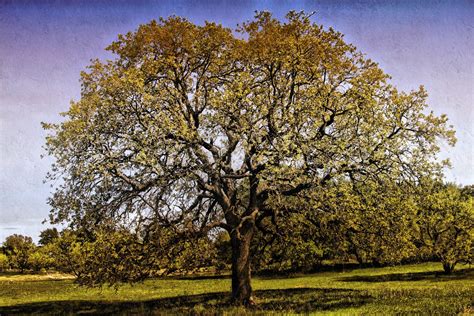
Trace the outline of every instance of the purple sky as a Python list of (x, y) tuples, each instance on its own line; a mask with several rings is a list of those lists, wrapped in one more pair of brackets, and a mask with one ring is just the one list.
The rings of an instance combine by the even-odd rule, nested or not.
[(415, 89), (422, 83), (429, 91), (429, 103), (436, 114), (446, 113), (457, 131), (458, 142), (455, 149), (442, 145), (442, 158), (451, 158), (453, 169), (445, 171), (447, 180), (462, 184), (474, 184), (474, 97), (473, 53), (474, 1), (374, 1), (180, 1), (0, 1), (0, 244), (9, 234), (18, 233), (30, 235), (37, 241), (38, 232), (46, 227), (40, 222), (47, 217), (49, 209), (46, 203), (50, 188), (42, 182), (51, 162), (48, 158), (40, 159), (45, 134), (40, 127), (40, 121), (52, 122), (60, 120), (58, 113), (66, 111), (71, 99), (78, 99), (80, 90), (79, 74), (92, 58), (109, 58), (104, 49), (118, 34), (135, 30), (139, 24), (174, 14), (185, 17), (198, 24), (206, 20), (215, 21), (233, 28), (237, 23), (250, 19), (256, 10), (268, 10), (281, 19), (289, 10), (317, 11), (312, 20), (344, 33), (347, 41), (353, 43), (370, 58), (380, 63), (381, 67), (393, 77), (393, 83), (403, 90)]

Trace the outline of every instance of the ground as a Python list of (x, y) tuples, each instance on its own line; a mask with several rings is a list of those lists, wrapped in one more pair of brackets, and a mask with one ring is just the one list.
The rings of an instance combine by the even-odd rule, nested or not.
[(474, 267), (458, 266), (455, 273), (450, 276), (442, 275), (440, 263), (426, 263), (424, 264), (334, 272), (324, 272), (307, 275), (297, 275), (289, 277), (254, 277), (253, 285), (257, 306), (251, 309), (232, 307), (227, 304), (230, 292), (230, 278), (223, 276), (152, 279), (132, 286), (128, 285), (118, 288), (88, 289), (75, 285), (71, 277), (58, 274), (34, 275), (26, 275), (0, 274), (0, 315), (32, 313), (39, 314), (78, 314), (76, 313), (125, 315), (134, 314), (163, 315), (188, 313), (205, 315), (222, 314), (255, 314), (259, 315), (296, 313), (334, 315), (365, 315), (414, 314), (441, 315), (474, 314)]

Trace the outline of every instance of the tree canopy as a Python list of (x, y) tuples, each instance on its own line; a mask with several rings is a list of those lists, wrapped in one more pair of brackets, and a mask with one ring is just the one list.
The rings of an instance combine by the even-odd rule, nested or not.
[(435, 183), (424, 186), (422, 194), (419, 195), (419, 238), (421, 243), (442, 262), (445, 273), (451, 273), (458, 262), (472, 262), (474, 254), (474, 198), (468, 193), (472, 188), (470, 185), (463, 188), (459, 188), (452, 184), (443, 185), (439, 183)]
[(267, 12), (259, 12), (253, 20), (241, 24), (235, 32), (216, 23), (195, 24), (176, 16), (142, 25), (136, 31), (121, 35), (107, 49), (115, 55), (115, 59), (104, 61), (95, 60), (81, 76), (82, 91), (80, 100), (72, 102), (61, 124), (43, 124), (50, 132), (46, 144), (47, 151), (57, 159), (48, 178), (61, 181), (50, 200), (53, 222), (66, 221), (74, 227), (90, 232), (100, 225), (122, 226), (139, 235), (145, 242), (158, 230), (166, 226), (182, 237), (208, 234), (215, 229), (223, 229), (229, 233), (232, 247), (232, 295), (235, 303), (251, 303), (249, 248), (255, 231), (266, 217), (273, 218), (285, 210), (280, 205), (297, 205), (302, 197), (309, 202), (324, 184), (346, 181), (358, 182), (373, 181), (417, 182), (419, 178), (439, 175), (443, 164), (436, 160), (439, 138), (455, 144), (454, 131), (446, 125), (447, 117), (427, 113), (426, 92), (423, 87), (408, 93), (399, 91), (389, 83), (389, 77), (372, 61), (352, 45), (345, 42), (341, 33), (313, 23), (305, 13), (289, 12), (286, 21), (279, 21)]

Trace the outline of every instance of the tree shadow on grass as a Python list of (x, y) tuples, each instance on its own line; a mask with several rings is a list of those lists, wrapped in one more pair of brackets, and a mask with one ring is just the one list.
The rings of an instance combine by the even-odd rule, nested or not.
[(439, 271), (422, 272), (410, 273), (399, 273), (365, 276), (367, 275), (359, 276), (355, 276), (339, 278), (340, 281), (351, 282), (371, 282), (369, 283), (378, 282), (403, 281), (444, 281), (466, 279), (470, 279), (474, 278), (474, 268), (470, 268), (466, 269), (461, 269), (453, 272), (452, 274), (448, 275), (443, 272)]
[(302, 288), (298, 289), (264, 290), (254, 292), (260, 302), (256, 308), (257, 310), (266, 311), (291, 311), (299, 313), (307, 313), (315, 311), (332, 311), (352, 307), (352, 308), (361, 306), (372, 301), (374, 299), (364, 291), (348, 289), (327, 289)]
[(180, 276), (176, 276), (168, 277), (168, 278), (180, 280), (209, 280), (226, 279), (230, 279), (231, 277), (231, 275), (227, 274), (217, 274), (215, 275), (192, 275)]
[[(146, 301), (113, 302), (99, 301), (56, 301), (24, 304), (5, 307), (0, 307), (0, 315), (26, 314), (47, 315), (83, 314), (94, 315), (179, 315), (183, 314), (204, 315), (222, 314), (225, 310), (232, 312), (232, 306), (228, 303), (229, 293), (225, 292), (213, 293), (166, 298)], [(329, 311), (361, 306), (373, 300), (366, 292), (347, 289), (332, 289), (298, 288), (296, 289), (260, 290), (254, 292), (258, 304), (247, 311), (262, 314), (274, 311), (279, 312), (289, 312), (306, 313), (319, 310)]]

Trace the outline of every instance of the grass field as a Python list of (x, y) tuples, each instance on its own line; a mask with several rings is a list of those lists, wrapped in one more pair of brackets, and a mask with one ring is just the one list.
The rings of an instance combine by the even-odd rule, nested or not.
[(251, 309), (231, 307), (227, 303), (230, 286), (230, 278), (223, 276), (153, 279), (132, 286), (127, 285), (116, 290), (112, 288), (88, 289), (75, 285), (72, 279), (63, 275), (22, 275), (0, 274), (0, 315), (32, 313), (43, 314), (76, 314), (80, 313), (125, 315), (134, 314), (168, 315), (173, 314), (253, 314), (264, 315), (273, 313), (282, 314), (367, 315), (412, 314), (443, 315), (474, 314), (474, 268), (460, 265), (452, 276), (441, 275), (441, 266), (438, 262), (425, 264), (335, 272), (326, 272), (281, 278), (277, 277), (254, 277), (253, 282), (257, 306)]

